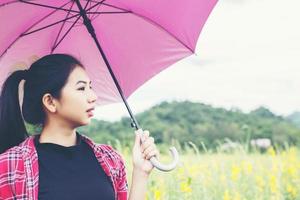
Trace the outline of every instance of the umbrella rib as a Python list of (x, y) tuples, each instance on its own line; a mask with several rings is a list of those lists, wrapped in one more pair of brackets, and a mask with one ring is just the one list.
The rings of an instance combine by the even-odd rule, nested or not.
[(195, 53), (193, 49), (192, 49), (183, 42), (178, 38), (168, 31), (163, 27), (157, 23), (150, 19), (146, 17), (133, 12), (134, 11), (127, 10), (110, 4), (106, 3), (101, 3), (104, 5), (115, 8), (121, 10), (125, 11), (130, 12), (134, 15), (139, 17), (160, 28), (164, 31), (170, 35), (174, 38), (185, 47), (193, 53)]
[[(51, 24), (48, 25), (32, 31), (27, 33), (25, 32), (22, 34), (20, 35), (23, 36), (28, 35), (35, 32), (42, 30), (55, 25), (65, 21), (76, 17), (80, 15), (81, 14), (78, 14), (74, 15), (68, 18), (63, 19), (65, 20), (60, 20)], [(92, 9), (102, 3), (103, 2), (98, 2), (98, 3), (87, 9), (87, 11), (91, 10)], [(63, 7), (72, 1), (69, 1), (69, 2), (65, 4), (62, 6), (60, 7)], [(69, 11), (71, 10), (65, 9)], [(57, 11), (56, 9), (55, 12)]]
[(51, 52), (52, 54), (56, 48), (63, 40), (71, 30), (77, 22), (81, 17), (82, 16), (79, 16), (67, 31), (55, 46), (52, 47)]
[[(58, 43), (57, 41), (61, 33), (66, 21), (64, 21), (57, 36), (53, 46), (51, 49), (51, 54), (53, 53), (56, 48), (62, 41), (74, 26), (80, 18), (80, 15), (71, 26), (65, 34), (59, 41)], [(87, 7), (89, 2), (87, 0), (87, 2), (85, 6), (85, 10), (86, 8)], [(71, 8), (72, 8), (75, 2), (73, 0), (72, 6), (71, 4)], [(69, 11), (66, 16), (66, 19), (70, 13)]]
[(80, 16), (80, 14), (75, 14), (77, 15), (74, 15), (70, 17), (66, 18), (62, 20), (60, 20), (56, 22), (40, 28), (32, 31), (30, 32), (25, 33), (21, 34), (21, 36), (25, 36), (39, 31), (42, 30), (43, 30), (50, 27), (60, 23), (63, 22), (64, 22), (70, 19)]
[(172, 37), (174, 38), (185, 47), (193, 53), (195, 53), (193, 49), (192, 49), (183, 42), (178, 38), (167, 30), (165, 28), (154, 21), (148, 18), (133, 12), (132, 13), (132, 14), (137, 16), (145, 20), (146, 22), (147, 20), (149, 24), (150, 23), (158, 27), (164, 31)]
[[(142, 18), (150, 23), (151, 23), (160, 28), (177, 40), (179, 42), (193, 53), (194, 53), (194, 50), (193, 50), (178, 38), (168, 31), (163, 27), (152, 20), (146, 17), (140, 15), (131, 11), (112, 5), (103, 2), (106, 0), (101, 1), (97, 3), (86, 10), (87, 11), (88, 11), (101, 4), (111, 7), (121, 10), (126, 11), (121, 13), (132, 13), (132, 14)], [(71, 2), (69, 2), (64, 5), (60, 7), (56, 7), (44, 5), (42, 4), (32, 3), (27, 1), (21, 0), (18, 1), (28, 4), (30, 4), (44, 7), (56, 9), (56, 10), (51, 13), (40, 20), (28, 29), (26, 30), (29, 30), (37, 24), (51, 15), (58, 10), (61, 10), (68, 11), (68, 13), (73, 12), (79, 13), (80, 12), (69, 9), (65, 9), (61, 8), (63, 7), (69, 3)], [(76, 17), (81, 14), (77, 14), (69, 18), (64, 19), (49, 25), (33, 31), (26, 33), (26, 31), (23, 33), (10, 44), (4, 51), (0, 56), (1, 58), (5, 53), (20, 37), (45, 29), (49, 27), (65, 21), (72, 18)], [(90, 14), (92, 13), (103, 14), (120, 13), (122, 12), (108, 12), (104, 13), (93, 12), (89, 12)], [(0, 5), (0, 6), (7, 5), (11, 3), (16, 3), (14, 2), (8, 2), (8, 3)], [(96, 2), (92, 0), (84, 0), (87, 1), (87, 6), (89, 2)], [(80, 18), (80, 17), (75, 21), (77, 22)], [(77, 23), (75, 23), (70, 27), (72, 27)], [(55, 45), (54, 49), (58, 46), (56, 45)], [(65, 34), (63, 38), (66, 36)], [(69, 29), (68, 32), (70, 31)]]
[[(66, 21), (64, 21), (61, 26), (56, 38), (54, 42), (54, 46), (53, 44), (54, 47), (56, 43), (64, 27)], [(70, 15), (70, 12), (68, 12), (65, 18), (65, 19), (69, 17), (68, 16)], [(71, 5), (70, 10), (73, 6), (74, 4), (74, 1)]]
[(0, 7), (11, 4), (16, 3), (19, 1), (17, 0), (15, 1), (8, 2), (1, 4), (0, 3)]
[[(23, 33), (25, 33), (38, 24), (42, 21), (44, 20), (56, 12), (58, 11), (56, 10), (55, 10), (51, 12), (42, 18), (40, 19), (28, 28), (24, 31), (26, 32), (24, 32), (13, 41), (12, 42), (3, 52), (0, 56), (0, 58), (4, 55), (7, 50), (16, 42), (17, 42), (19, 38), (21, 38)], [(67, 2), (67, 3), (61, 6), (62, 7), (63, 7), (71, 2)]]
[(87, 12), (87, 14), (118, 14), (129, 13), (133, 13), (130, 11), (118, 11), (120, 12), (114, 11), (116, 12)]
[(39, 6), (42, 7), (49, 8), (57, 10), (69, 11), (72, 12), (79, 13), (79, 11), (65, 9), (60, 7), (51, 6), (42, 4), (34, 3), (22, 0), (18, 0), (23, 3)]
[[(119, 7), (106, 3), (102, 3), (102, 4), (107, 6), (110, 7), (118, 9), (123, 11), (132, 12), (130, 11)], [(97, 1), (91, 0), (89, 0), (95, 3)], [(88, 0), (83, 0), (86, 1), (90, 1)], [(105, 0), (102, 1), (104, 2)]]
[[(87, 5), (88, 3), (91, 8), (93, 2), (89, 0), (88, 1), (85, 8), (86, 9)], [(90, 14), (89, 17), (91, 17)], [(74, 2), (75, 2), (75, 1), (74, 0)]]
[[(19, 1), (20, 0), (16, 0), (14, 1), (8, 2), (1, 4), (0, 3), (0, 7), (8, 5), (15, 3), (18, 3)], [(27, 0), (30, 1), (35, 1), (33, 0)]]
[[(31, 26), (21, 34), (13, 41), (11, 43), (3, 52), (3, 53), (0, 54), (0, 60), (2, 56), (6, 53), (9, 48), (10, 48), (23, 36), (29, 35), (29, 33), (25, 33), (35, 26), (45, 19), (50, 16), (54, 13), (58, 11), (60, 9), (56, 9), (58, 10), (55, 10), (50, 13), (39, 20)], [(87, 9), (87, 11), (88, 11), (94, 8), (103, 2), (104, 0), (100, 1), (102, 2), (98, 2), (94, 5)], [(70, 19), (78, 16), (81, 14), (76, 14), (69, 18)], [(71, 2), (70, 0), (69, 2), (68, 2), (60, 7), (61, 8), (65, 6)], [(64, 21), (65, 20), (61, 20), (61, 21), (54, 23), (57, 24)], [(47, 27), (43, 27), (43, 29), (47, 28), (48, 27), (50, 26), (47, 26)], [(11, 2), (9, 3), (13, 3), (15, 2)], [(38, 30), (34, 31), (35, 32)], [(20, 1), (22, 0), (18, 0)], [(29, 3), (28, 1), (27, 3)]]
[[(98, 12), (99, 9), (104, 1), (105, 1), (107, 0), (102, 0), (100, 5), (97, 7), (95, 12)], [(93, 20), (98, 16), (94, 14), (93, 15), (89, 15), (91, 16), (90, 18), (91, 22)], [(91, 3), (94, 1), (90, 0)]]
[(115, 8), (121, 10), (126, 11), (130, 11), (123, 8), (121, 8), (117, 6), (112, 5), (107, 3), (102, 3), (105, 5), (109, 7)]
[[(104, 5), (109, 7), (114, 8), (125, 11), (130, 11), (123, 8), (119, 8), (121, 7), (116, 6), (106, 3), (101, 3)], [(86, 1), (88, 0), (84, 0)]]

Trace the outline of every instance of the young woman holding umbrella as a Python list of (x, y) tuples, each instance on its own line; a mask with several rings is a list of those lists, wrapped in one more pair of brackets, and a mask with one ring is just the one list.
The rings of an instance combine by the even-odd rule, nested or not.
[[(3, 84), (0, 101), (0, 199), (30, 199), (34, 200), (41, 199), (64, 199), (85, 199), (126, 200), (128, 195), (130, 200), (140, 200), (145, 198), (147, 180), (152, 170), (153, 166), (149, 160), (151, 156), (160, 156), (154, 141), (147, 130), (141, 136), (142, 130), (136, 131), (135, 142), (132, 152), (133, 171), (132, 182), (129, 195), (127, 193), (128, 186), (124, 161), (119, 153), (114, 150), (111, 146), (103, 144), (95, 144), (92, 140), (76, 131), (76, 127), (89, 125), (97, 97), (91, 86), (90, 80), (81, 63), (72, 56), (64, 54), (54, 54), (45, 56), (33, 63), (28, 70), (19, 70), (12, 73)], [(28, 123), (42, 125), (42, 130), (40, 134), (32, 136), (28, 136), (23, 119)], [(18, 90), (20, 80), (25, 80), (23, 104), (20, 109)], [(140, 145), (141, 137), (145, 140)]]

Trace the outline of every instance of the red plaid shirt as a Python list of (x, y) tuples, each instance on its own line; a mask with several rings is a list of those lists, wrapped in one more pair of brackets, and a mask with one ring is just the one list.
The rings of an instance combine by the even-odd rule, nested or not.
[[(17, 199), (28, 200), (38, 200), (39, 169), (38, 164), (38, 158), (34, 143), (34, 136), (31, 136), (17, 146), (11, 148), (2, 154), (0, 156), (0, 200), (13, 200)], [(111, 146), (103, 144), (95, 144), (92, 140), (85, 136), (81, 135), (82, 138), (91, 146), (98, 161), (107, 175), (109, 176), (114, 188), (116, 200), (127, 200), (128, 182), (127, 184), (126, 173), (124, 162), (120, 154), (115, 151)]]

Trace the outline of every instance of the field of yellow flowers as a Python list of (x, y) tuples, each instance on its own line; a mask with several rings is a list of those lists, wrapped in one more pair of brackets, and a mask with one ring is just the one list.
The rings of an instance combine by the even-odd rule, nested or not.
[[(300, 150), (294, 147), (291, 147), (276, 153), (273, 148), (269, 148), (266, 153), (247, 153), (244, 151), (236, 151), (232, 153), (202, 153), (189, 151), (186, 153), (180, 153), (180, 163), (176, 169), (171, 172), (161, 172), (155, 169), (150, 176), (148, 184), (147, 200), (242, 200), (300, 200)], [(126, 161), (129, 185), (131, 182), (131, 163), (130, 150), (123, 147), (122, 154)], [(160, 155), (161, 162), (169, 162), (169, 155)]]

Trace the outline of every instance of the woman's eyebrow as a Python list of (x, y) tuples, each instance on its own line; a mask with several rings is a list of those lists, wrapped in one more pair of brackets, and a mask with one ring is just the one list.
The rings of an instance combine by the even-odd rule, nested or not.
[[(76, 85), (80, 83), (88, 84), (86, 83), (88, 82), (84, 81), (81, 80), (77, 82)], [(91, 84), (91, 80), (89, 83)]]

